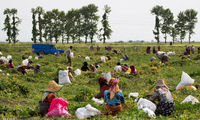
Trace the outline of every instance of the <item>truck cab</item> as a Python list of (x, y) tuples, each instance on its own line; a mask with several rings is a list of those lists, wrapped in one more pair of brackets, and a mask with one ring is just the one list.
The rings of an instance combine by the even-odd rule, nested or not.
[(56, 49), (55, 45), (47, 44), (32, 44), (32, 50), (34, 53), (41, 54), (53, 54), (64, 53), (64, 50), (60, 49)]

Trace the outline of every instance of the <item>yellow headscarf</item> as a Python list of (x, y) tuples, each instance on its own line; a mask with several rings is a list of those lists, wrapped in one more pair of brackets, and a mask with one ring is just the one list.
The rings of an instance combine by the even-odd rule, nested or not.
[(110, 92), (110, 99), (112, 100), (115, 95), (115, 93), (119, 92), (120, 90), (118, 85), (119, 81), (117, 79), (113, 78), (110, 80), (110, 82), (111, 86), (109, 90)]

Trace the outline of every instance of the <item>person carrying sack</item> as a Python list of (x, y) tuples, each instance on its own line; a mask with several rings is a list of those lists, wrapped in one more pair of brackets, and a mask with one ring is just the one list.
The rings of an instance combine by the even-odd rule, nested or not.
[(104, 95), (104, 102), (106, 103), (104, 111), (104, 115), (114, 115), (118, 113), (123, 111), (122, 108), (121, 103), (124, 104), (125, 102), (124, 96), (122, 92), (119, 88), (118, 84), (119, 82), (116, 78), (112, 78), (109, 83), (110, 87), (109, 90), (105, 90)]
[(72, 48), (72, 46), (70, 46), (70, 47), (67, 51), (67, 52), (66, 56), (68, 60), (67, 64), (71, 64), (69, 65), (72, 66), (71, 54), (72, 50), (71, 52)]
[(158, 80), (156, 84), (156, 90), (152, 96), (150, 97), (150, 101), (154, 102), (154, 104), (157, 98), (159, 102), (157, 105), (157, 109), (156, 107), (155, 114), (158, 115), (168, 116), (171, 115), (174, 111), (174, 103), (171, 93), (165, 83), (164, 80)]

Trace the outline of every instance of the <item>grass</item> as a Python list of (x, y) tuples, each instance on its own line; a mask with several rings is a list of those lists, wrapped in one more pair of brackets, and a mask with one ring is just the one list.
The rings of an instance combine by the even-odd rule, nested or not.
[[(199, 90), (193, 91), (186, 89), (179, 91), (175, 90), (176, 86), (180, 81), (182, 71), (184, 71), (190, 75), (195, 81), (194, 85), (200, 83), (200, 57), (196, 54), (191, 56), (191, 60), (181, 60), (180, 55), (182, 55), (185, 50), (185, 46), (162, 46), (161, 51), (175, 51), (176, 55), (171, 57), (169, 62), (162, 66), (157, 59), (154, 63), (149, 62), (153, 54), (148, 55), (145, 53), (146, 49), (146, 46), (128, 46), (131, 45), (137, 45), (135, 44), (121, 44), (115, 43), (113, 44), (109, 43), (105, 45), (112, 45), (116, 47), (113, 49), (121, 50), (121, 54), (127, 53), (129, 56), (129, 61), (124, 61), (121, 63), (134, 64), (139, 72), (139, 76), (131, 76), (124, 73), (116, 73), (112, 72), (112, 76), (119, 77), (120, 81), (119, 86), (125, 96), (126, 102), (123, 106), (123, 112), (114, 116), (107, 116), (101, 115), (90, 118), (93, 119), (101, 119), (105, 120), (109, 119), (113, 120), (136, 119), (150, 119), (147, 114), (137, 109), (137, 106), (133, 99), (127, 97), (130, 92), (139, 92), (139, 97), (147, 98), (146, 96), (153, 93), (156, 80), (161, 79), (165, 80), (174, 98), (176, 111), (173, 115), (167, 117), (159, 116), (156, 119), (160, 120), (171, 119), (183, 120), (188, 119), (199, 119), (200, 104), (193, 105), (190, 103), (180, 104), (188, 95), (192, 95), (198, 99), (199, 99)], [(38, 113), (39, 109), (38, 103), (42, 98), (42, 91), (46, 89), (49, 81), (53, 80), (58, 81), (58, 71), (66, 69), (67, 65), (66, 66), (67, 59), (63, 53), (61, 56), (45, 55), (42, 59), (36, 60), (33, 59), (33, 65), (40, 64), (43, 73), (35, 74), (30, 70), (27, 75), (23, 75), (20, 73), (13, 73), (13, 71), (8, 70), (6, 66), (0, 66), (0, 69), (4, 71), (0, 75), (0, 119), (6, 118), (41, 119), (48, 119), (46, 118), (40, 118)], [(69, 102), (68, 111), (72, 114), (72, 118), (61, 117), (63, 118), (51, 118), (54, 119), (76, 119), (75, 114), (76, 109), (90, 104), (102, 112), (104, 109), (104, 105), (97, 105), (90, 99), (99, 92), (99, 86), (97, 80), (102, 72), (106, 72), (113, 71), (114, 67), (121, 57), (121, 55), (116, 55), (103, 49), (104, 44), (98, 44), (101, 46), (101, 50), (98, 54), (96, 50), (90, 51), (88, 47), (90, 45), (80, 44), (75, 44), (73, 50), (75, 56), (72, 61), (73, 66), (73, 70), (80, 69), (85, 60), (84, 57), (88, 56), (92, 59), (87, 63), (92, 64), (99, 61), (101, 66), (98, 70), (100, 73), (96, 74), (89, 72), (84, 72), (73, 80), (71, 80), (72, 84), (66, 84), (62, 90), (56, 96), (63, 98)], [(15, 45), (2, 43), (0, 46), (0, 50), (4, 56), (12, 55), (15, 66), (22, 61), (21, 57), (24, 53), (27, 58), (30, 54), (34, 58), (36, 54), (32, 53), (31, 44), (27, 43), (20, 43)], [(100, 62), (100, 56), (111, 56), (111, 60), (104, 63)], [(67, 50), (70, 45), (66, 44), (58, 44), (56, 48)], [(10, 76), (2, 75), (9, 72)], [(124, 45), (126, 48), (125, 53), (123, 50)], [(81, 58), (77, 56), (81, 54)]]

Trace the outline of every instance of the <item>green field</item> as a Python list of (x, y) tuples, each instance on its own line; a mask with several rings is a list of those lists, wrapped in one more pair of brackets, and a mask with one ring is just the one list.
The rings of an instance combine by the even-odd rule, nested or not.
[[(121, 55), (116, 55), (109, 51), (104, 50), (104, 45), (113, 45), (114, 49), (121, 50), (123, 55), (127, 53), (129, 57), (129, 61), (124, 61), (121, 63), (134, 64), (138, 71), (139, 75), (135, 77), (124, 73), (112, 73), (112, 76), (120, 78), (119, 87), (124, 93), (126, 102), (123, 106), (123, 112), (114, 116), (107, 116), (101, 115), (90, 118), (93, 119), (103, 119), (105, 120), (110, 119), (114, 120), (119, 119), (123, 120), (126, 119), (151, 119), (147, 114), (137, 109), (137, 105), (132, 98), (128, 98), (128, 94), (131, 92), (139, 92), (139, 97), (147, 98), (146, 96), (153, 93), (155, 84), (158, 79), (164, 79), (172, 94), (175, 102), (175, 113), (172, 115), (167, 117), (157, 116), (156, 119), (177, 119), (184, 120), (188, 119), (195, 120), (200, 119), (200, 104), (193, 105), (190, 103), (180, 104), (189, 94), (199, 99), (199, 90), (195, 91), (184, 89), (178, 91), (175, 89), (181, 78), (182, 71), (184, 71), (190, 75), (195, 81), (195, 85), (200, 82), (200, 55), (197, 55), (197, 46), (195, 55), (191, 55), (191, 60), (182, 60), (180, 56), (185, 50), (185, 44), (182, 46), (161, 46), (161, 51), (175, 51), (176, 55), (171, 57), (169, 62), (164, 65), (157, 59), (155, 62), (151, 63), (150, 60), (153, 54), (147, 55), (146, 52), (146, 46), (133, 46), (138, 44), (129, 44), (119, 43), (114, 44), (108, 43), (110, 44), (99, 44), (101, 47), (101, 51), (97, 54), (96, 49), (92, 51), (87, 47), (90, 45), (80, 44), (73, 44), (73, 51), (75, 56), (72, 61), (73, 70), (80, 69), (87, 55), (92, 59), (87, 63), (92, 64), (99, 62), (101, 67), (98, 70), (98, 74), (88, 72), (84, 72), (73, 80), (71, 80), (72, 84), (66, 84), (62, 90), (57, 95), (57, 97), (63, 98), (69, 102), (68, 108), (69, 112), (73, 117), (69, 118), (65, 117), (55, 119), (76, 119), (75, 114), (76, 109), (90, 104), (102, 112), (104, 109), (104, 105), (98, 106), (91, 100), (99, 91), (98, 79), (102, 72), (106, 72), (113, 71), (114, 67), (121, 57)], [(53, 80), (58, 81), (58, 71), (66, 69), (67, 65), (66, 66), (67, 59), (64, 53), (60, 56), (48, 55), (43, 56), (43, 58), (38, 60), (33, 59), (33, 65), (40, 64), (43, 73), (35, 74), (30, 70), (27, 75), (23, 75), (20, 73), (13, 73), (12, 71), (8, 70), (6, 66), (0, 66), (0, 69), (4, 72), (0, 72), (0, 119), (7, 118), (41, 119), (38, 114), (39, 110), (38, 102), (42, 99), (42, 91), (46, 89), (49, 81)], [(24, 53), (26, 57), (30, 56), (38, 56), (32, 52), (31, 44), (20, 43), (15, 45), (11, 44), (0, 44), (0, 50), (3, 54), (3, 56), (12, 55), (15, 66), (23, 61), (21, 57)], [(100, 63), (100, 56), (111, 56), (111, 60), (104, 63)], [(56, 44), (57, 48), (67, 50), (70, 44)], [(2, 75), (9, 72), (10, 76)], [(124, 45), (126, 49), (124, 53), (123, 49)], [(79, 54), (83, 57), (78, 57)], [(143, 45), (147, 44), (139, 44)]]

